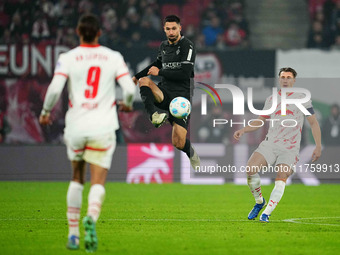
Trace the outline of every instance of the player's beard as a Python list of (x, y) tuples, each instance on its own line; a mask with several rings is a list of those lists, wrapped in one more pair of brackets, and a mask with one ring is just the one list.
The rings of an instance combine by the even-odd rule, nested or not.
[(173, 43), (174, 42), (178, 39), (179, 35), (173, 37), (172, 38), (168, 37), (168, 40)]

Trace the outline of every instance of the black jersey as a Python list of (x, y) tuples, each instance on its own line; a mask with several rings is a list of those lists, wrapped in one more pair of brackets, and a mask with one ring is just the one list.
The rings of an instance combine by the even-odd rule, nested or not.
[(170, 44), (167, 40), (162, 42), (159, 48), (158, 55), (156, 61), (134, 76), (138, 79), (144, 76), (146, 76), (148, 71), (151, 66), (155, 66), (159, 68), (159, 74), (162, 78), (162, 82), (158, 85), (172, 94), (180, 96), (186, 96), (192, 95), (193, 88), (194, 70), (194, 63), (196, 55), (196, 51), (193, 43), (188, 39), (183, 36), (181, 36), (180, 40), (174, 44)]

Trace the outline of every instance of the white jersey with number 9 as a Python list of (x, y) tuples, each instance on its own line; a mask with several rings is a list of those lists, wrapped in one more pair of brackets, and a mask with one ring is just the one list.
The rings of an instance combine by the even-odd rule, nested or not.
[(119, 128), (115, 99), (115, 85), (118, 80), (123, 90), (123, 95), (134, 95), (135, 91), (135, 87), (133, 83), (127, 67), (121, 54), (103, 46), (98, 45), (94, 46), (85, 45), (81, 45), (66, 53), (60, 55), (55, 70), (54, 77), (48, 89), (44, 105), (44, 109), (51, 109), (58, 99), (67, 80), (68, 80), (69, 108), (66, 115), (65, 126), (65, 134), (71, 135), (88, 136), (103, 134), (113, 131)]

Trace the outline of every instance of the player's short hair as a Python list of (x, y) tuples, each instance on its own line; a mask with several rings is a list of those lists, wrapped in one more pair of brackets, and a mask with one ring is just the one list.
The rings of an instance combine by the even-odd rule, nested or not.
[(78, 28), (79, 34), (83, 37), (83, 41), (89, 43), (93, 42), (97, 35), (100, 30), (100, 25), (99, 20), (97, 16), (93, 14), (83, 14), (79, 19), (78, 24)]
[(337, 108), (338, 111), (340, 111), (340, 108), (338, 104), (337, 103), (333, 103), (331, 106), (331, 109), (336, 108)]
[(167, 22), (175, 22), (180, 25), (180, 18), (178, 16), (174, 15), (169, 15), (165, 17), (164, 20), (164, 24)]
[(293, 68), (289, 67), (284, 67), (280, 69), (278, 75), (280, 77), (281, 72), (291, 72), (293, 75), (295, 79), (297, 77), (297, 73)]

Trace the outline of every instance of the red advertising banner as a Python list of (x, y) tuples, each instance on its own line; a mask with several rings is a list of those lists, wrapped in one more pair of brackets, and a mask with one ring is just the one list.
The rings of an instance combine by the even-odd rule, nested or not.
[(173, 182), (173, 169), (174, 149), (171, 144), (157, 144), (152, 143), (148, 144), (128, 144), (128, 150), (127, 179), (127, 183), (168, 183)]

